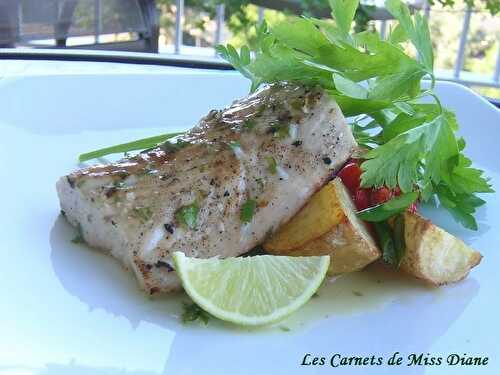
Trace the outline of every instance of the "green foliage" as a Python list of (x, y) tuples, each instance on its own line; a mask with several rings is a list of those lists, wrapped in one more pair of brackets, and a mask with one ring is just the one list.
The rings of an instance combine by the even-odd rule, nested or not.
[(199, 205), (195, 202), (188, 205), (183, 206), (177, 210), (175, 214), (175, 218), (178, 224), (187, 228), (191, 229), (195, 229), (196, 227), (199, 210)]
[(256, 209), (257, 203), (256, 201), (252, 199), (248, 199), (242, 206), (240, 212), (240, 219), (242, 223), (247, 223), (251, 222), (254, 215)]
[(417, 200), (418, 196), (418, 192), (408, 192), (410, 193), (403, 194), (385, 203), (366, 209), (362, 211), (358, 212), (357, 216), (365, 221), (372, 222), (379, 222), (384, 221), (398, 214), (403, 212), (413, 203)]
[[(289, 81), (322, 86), (335, 98), (346, 116), (361, 116), (353, 122), (354, 133), (360, 143), (371, 149), (364, 157), (362, 183), (363, 187), (399, 186), (406, 194), (418, 189), (424, 201), (437, 196), (443, 206), (462, 224), (471, 229), (477, 229), (473, 214), (482, 202), (475, 193), (492, 192), (491, 187), (480, 170), (471, 167), (470, 160), (463, 155), (464, 141), (455, 136), (458, 126), (455, 115), (442, 107), (432, 88), (425, 90), (421, 89), (421, 79), (429, 76), (434, 83), (432, 46), (427, 21), (419, 14), (411, 15), (406, 5), (398, 0), (387, 0), (386, 7), (398, 21), (398, 26), (393, 29), (387, 40), (381, 40), (378, 34), (367, 31), (351, 34), (348, 30), (358, 0), (346, 0), (336, 4), (332, 1), (332, 16), (334, 22), (307, 17), (293, 18), (268, 28), (265, 23), (257, 29), (257, 45), (250, 59), (249, 47), (243, 47), (239, 54), (231, 45), (218, 47), (219, 53), (252, 82), (252, 91), (265, 82)], [(406, 54), (401, 44), (409, 39), (419, 54), (418, 61)], [(426, 96), (434, 99), (437, 104), (417, 104)]]
[(373, 225), (378, 238), (380, 247), (382, 251), (382, 257), (385, 262), (398, 269), (406, 251), (404, 236), (404, 216), (401, 214), (395, 217), (393, 227), (386, 221), (374, 222)]
[(206, 325), (207, 325), (211, 315), (194, 303), (183, 302), (183, 311), (181, 316), (181, 320), (184, 324), (192, 322), (198, 321)]

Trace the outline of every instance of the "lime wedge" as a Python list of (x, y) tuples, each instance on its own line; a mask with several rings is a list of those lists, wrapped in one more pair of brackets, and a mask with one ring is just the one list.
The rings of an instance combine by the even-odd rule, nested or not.
[(308, 301), (320, 286), (326, 274), (330, 260), (329, 256), (295, 257), (263, 255), (259, 256), (220, 259), (216, 258), (200, 259), (187, 257), (181, 252), (174, 252), (173, 257), (176, 271), (181, 279), (185, 290), (195, 303), (214, 316), (220, 319), (242, 325), (262, 325), (278, 321), (297, 310)]

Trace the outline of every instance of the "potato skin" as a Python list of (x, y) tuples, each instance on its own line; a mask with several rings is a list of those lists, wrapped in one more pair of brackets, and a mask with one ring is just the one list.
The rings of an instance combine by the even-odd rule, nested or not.
[[(331, 255), (329, 274), (334, 275), (357, 271), (380, 258), (381, 254), (365, 223), (357, 218), (355, 208), (351, 198), (339, 178), (336, 178), (320, 190), (291, 221), (280, 228), (263, 246), (266, 251), (274, 255), (303, 256)], [(482, 257), (480, 253), (470, 248), (463, 242), (416, 213), (405, 212), (404, 217), (406, 251), (400, 266), (400, 270), (429, 284), (435, 286), (456, 282), (465, 278), (471, 269), (481, 262)]]
[[(308, 204), (302, 209), (307, 211), (308, 219), (306, 223), (298, 214), (264, 245), (264, 249), (270, 253), (277, 255), (302, 256), (331, 255), (329, 274), (334, 275), (360, 270), (370, 263), (378, 259), (381, 255), (365, 224), (356, 217), (354, 205), (350, 197), (340, 179), (336, 178), (317, 193), (322, 195), (322, 205), (315, 205), (314, 210)], [(302, 228), (301, 233), (308, 241), (295, 241), (300, 245), (293, 247), (283, 234), (290, 232), (290, 228), (285, 228), (293, 221), (293, 228)], [(329, 221), (329, 226), (325, 232), (323, 226), (323, 233), (316, 228), (310, 228), (309, 223), (317, 223), (325, 216), (337, 219)]]
[(453, 236), (444, 230), (436, 226), (429, 220), (415, 213), (406, 212), (404, 217), (405, 223), (405, 233), (406, 251), (400, 267), (402, 271), (427, 283), (434, 286), (438, 286), (459, 281), (465, 278), (471, 269), (480, 263), (482, 255), (469, 247), (461, 240)]
[(340, 205), (336, 191), (335, 193), (336, 186), (329, 183), (312, 196), (305, 206), (287, 223), (278, 229), (276, 233), (264, 243), (264, 248), (269, 252), (274, 253), (278, 253), (295, 249), (300, 248), (308, 242), (323, 235), (342, 220), (344, 215), (339, 209)]
[(330, 255), (331, 259), (329, 271), (329, 275), (336, 275), (358, 271), (379, 258), (381, 253), (376, 246), (368, 242), (348, 220), (346, 220), (331, 229), (328, 233), (316, 239), (309, 242), (299, 249), (292, 250), (290, 255)]

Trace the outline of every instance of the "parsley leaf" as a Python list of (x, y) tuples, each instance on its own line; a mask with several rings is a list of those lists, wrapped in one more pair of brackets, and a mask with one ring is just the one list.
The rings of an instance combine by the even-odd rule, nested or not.
[[(381, 186), (386, 185), (392, 189), (398, 185), (405, 193), (412, 190), (422, 176), (422, 183), (432, 182), (436, 184), (440, 182), (442, 172), (447, 170), (459, 153), (458, 145), (453, 132), (453, 125), (449, 121), (449, 117), (441, 114), (430, 121), (426, 121), (419, 125), (402, 132), (388, 141), (364, 155), (367, 160), (362, 165), (363, 172), (362, 177), (362, 186)], [(424, 170), (420, 175), (418, 171), (422, 159), (424, 159)], [(381, 169), (385, 172), (380, 173)]]
[(392, 230), (390, 226), (385, 220), (381, 222), (376, 222), (373, 224), (376, 233), (379, 245), (382, 251), (382, 257), (385, 262), (391, 264), (396, 264), (396, 252), (392, 235)]
[[(362, 187), (399, 186), (406, 194), (418, 189), (423, 202), (438, 197), (442, 207), (448, 209), (455, 219), (468, 228), (477, 228), (473, 213), (484, 202), (475, 194), (492, 191), (490, 184), (481, 170), (472, 167), (470, 161), (464, 154), (465, 141), (455, 135), (459, 125), (453, 113), (443, 108), (434, 91), (433, 54), (428, 23), (424, 16), (416, 11), (413, 16), (407, 5), (400, 0), (386, 0), (386, 7), (398, 22), (386, 41), (377, 33), (368, 31), (351, 33), (352, 20), (360, 0), (328, 0), (332, 10), (332, 20), (317, 19), (309, 17), (296, 18), (279, 23), (270, 28), (264, 23), (257, 28), (257, 45), (252, 56), (244, 48), (239, 53), (229, 45), (218, 49), (221, 55), (252, 82), (251, 90), (255, 90), (260, 84), (287, 81), (321, 86), (336, 100), (345, 116), (361, 116), (352, 121), (353, 133), (359, 144), (370, 150), (364, 155)], [(417, 60), (407, 54), (401, 43), (410, 40), (419, 55)], [(424, 77), (431, 77), (431, 89), (422, 89), (421, 82)], [(421, 98), (433, 98), (436, 104), (420, 104)]]
[(202, 322), (207, 325), (211, 315), (194, 303), (183, 302), (183, 312), (181, 316), (181, 319), (184, 324), (198, 320)]
[(225, 47), (221, 45), (217, 45), (215, 48), (216, 52), (223, 58), (229, 62), (239, 71), (247, 78), (251, 80), (253, 84), (258, 85), (258, 81), (256, 81), (256, 78), (252, 72), (247, 68), (251, 61), (249, 48), (247, 46), (243, 46), (240, 50), (239, 55), (236, 50), (232, 45), (228, 45)]
[(175, 214), (175, 218), (178, 223), (185, 226), (190, 229), (195, 229), (196, 227), (198, 214), (200, 209), (195, 201), (194, 203), (184, 206), (178, 209)]
[(359, 0), (329, 0), (329, 3), (332, 10), (332, 17), (335, 21), (338, 28), (341, 32), (344, 37), (348, 39), (349, 34), (356, 10), (359, 4)]
[(257, 205), (256, 201), (252, 199), (248, 199), (242, 206), (240, 212), (240, 219), (242, 223), (247, 223), (251, 222), (255, 212), (256, 206)]
[(465, 227), (472, 230), (477, 230), (478, 228), (477, 223), (473, 215), (478, 207), (484, 204), (485, 201), (473, 194), (456, 193), (451, 186), (443, 182), (434, 188), (441, 205), (449, 211), (456, 221), (460, 223)]
[(430, 73), (433, 69), (433, 53), (428, 24), (426, 18), (417, 12), (415, 15), (413, 20), (412, 18), (409, 9), (404, 3), (399, 0), (386, 0), (385, 5), (389, 11), (398, 21), (405, 33), (409, 38), (419, 53), (423, 63)]
[(253, 129), (255, 126), (255, 121), (254, 121), (250, 119), (246, 119), (243, 124), (243, 128), (249, 130)]
[(418, 197), (418, 193), (414, 192), (403, 194), (382, 204), (363, 210), (357, 213), (357, 216), (361, 219), (365, 221), (374, 222), (379, 222), (383, 221), (400, 213), (406, 210), (410, 205), (416, 201)]
[(147, 207), (134, 207), (132, 211), (132, 216), (138, 219), (140, 222), (145, 223), (150, 220), (153, 214), (151, 208)]
[(403, 258), (406, 250), (404, 230), (404, 215), (402, 214), (395, 217), (392, 227), (387, 221), (375, 222), (373, 224), (382, 253), (382, 257), (385, 262), (393, 266), (394, 268), (398, 269)]

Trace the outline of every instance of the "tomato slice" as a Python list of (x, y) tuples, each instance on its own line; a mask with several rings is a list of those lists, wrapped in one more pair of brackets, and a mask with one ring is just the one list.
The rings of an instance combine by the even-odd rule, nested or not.
[(360, 184), (362, 171), (358, 164), (353, 162), (350, 162), (344, 166), (338, 173), (338, 175), (350, 193), (354, 196), (360, 187)]
[(386, 202), (392, 198), (392, 194), (391, 190), (384, 186), (379, 188), (371, 190), (371, 192), (370, 201), (373, 206)]
[[(337, 174), (351, 195), (358, 211), (384, 203), (390, 200), (391, 198), (399, 196), (402, 194), (401, 190), (397, 185), (394, 189), (390, 189), (385, 186), (378, 188), (368, 188), (370, 189), (361, 188), (361, 177), (362, 171), (360, 164), (364, 161), (361, 159), (351, 159)], [(417, 201), (408, 208), (408, 211), (413, 213), (417, 212)]]
[(369, 207), (370, 207), (370, 190), (361, 188), (356, 191), (356, 192), (354, 196), (354, 202), (357, 209), (359, 211), (363, 210)]

